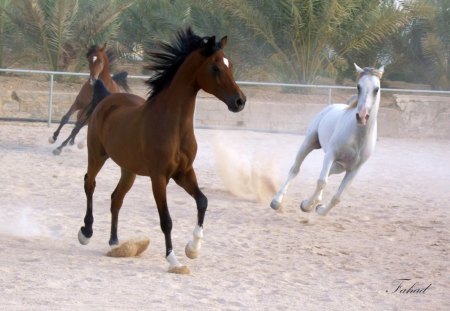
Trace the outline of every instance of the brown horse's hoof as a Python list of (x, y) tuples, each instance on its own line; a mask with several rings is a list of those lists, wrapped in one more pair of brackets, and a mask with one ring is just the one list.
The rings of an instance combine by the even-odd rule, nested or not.
[(199, 251), (197, 250), (195, 250), (190, 247), (190, 243), (187, 243), (185, 249), (185, 253), (188, 258), (192, 259), (196, 259), (198, 257), (199, 253)]
[(49, 137), (49, 143), (52, 144), (56, 141), (53, 137)]
[(83, 245), (87, 245), (89, 243), (90, 239), (91, 238), (86, 237), (83, 233), (81, 229), (80, 229), (78, 233), (78, 237), (79, 243)]
[(146, 250), (150, 243), (150, 239), (142, 239), (144, 240), (136, 241), (132, 241), (134, 240), (127, 241), (116, 247), (110, 250), (106, 255), (110, 257), (131, 257), (138, 256)]
[(169, 267), (168, 273), (182, 274), (191, 274), (191, 273), (190, 269), (186, 266), (177, 266), (173, 267)]

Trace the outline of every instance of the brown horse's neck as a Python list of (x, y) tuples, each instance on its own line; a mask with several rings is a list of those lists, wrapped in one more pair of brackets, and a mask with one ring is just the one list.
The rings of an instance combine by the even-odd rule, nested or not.
[(109, 69), (109, 62), (108, 57), (106, 54), (101, 56), (104, 63), (103, 68), (99, 75), (99, 78), (104, 82), (112, 80), (111, 75)]
[(195, 52), (190, 55), (180, 67), (170, 83), (162, 92), (150, 102), (147, 102), (149, 106), (157, 110), (161, 117), (167, 118), (166, 122), (171, 123), (177, 123), (181, 131), (188, 130), (193, 130), (193, 123), (195, 107), (195, 102), (197, 94), (200, 89), (196, 81), (196, 69), (200, 66), (203, 59), (198, 53)]

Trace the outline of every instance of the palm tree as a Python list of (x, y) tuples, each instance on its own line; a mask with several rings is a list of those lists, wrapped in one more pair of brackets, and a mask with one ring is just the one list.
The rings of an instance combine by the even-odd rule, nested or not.
[(449, 26), (450, 18), (450, 0), (418, 0), (416, 1), (405, 1), (401, 3), (411, 9), (412, 4), (421, 4), (420, 10), (416, 10), (414, 19), (408, 26), (390, 38), (387, 43), (389, 58), (389, 64), (386, 77), (392, 80), (399, 80), (409, 82), (430, 84), (434, 89), (450, 89), (450, 30)]
[(368, 51), (375, 44), (409, 23), (412, 17), (410, 13), (393, 5), (393, 0), (366, 1), (362, 0), (282, 0), (276, 1), (266, 0), (222, 0), (217, 6), (229, 13), (234, 19), (234, 25), (242, 24), (251, 35), (246, 42), (256, 42), (254, 49), (264, 52), (267, 62), (266, 71), (274, 72), (274, 78), (292, 82), (313, 83), (319, 75), (326, 73), (335, 74), (349, 66), (344, 57), (354, 51)]
[(53, 0), (14, 0), (9, 8), (4, 10), (19, 31), (28, 48), (24, 50), (21, 56), (26, 55), (30, 61), (44, 62), (53, 70), (64, 70), (73, 65), (73, 60), (77, 60), (85, 53), (87, 45), (112, 38), (117, 32), (119, 14), (131, 5), (134, 1), (110, 1), (106, 3), (102, 1), (91, 1), (67, 0), (63, 1)]
[(436, 0), (431, 1), (435, 6), (435, 11), (433, 17), (426, 20), (424, 34), (420, 41), (424, 58), (428, 69), (431, 85), (437, 89), (450, 89), (450, 0)]
[(151, 48), (156, 39), (169, 40), (177, 30), (186, 25), (191, 25), (191, 15), (190, 17), (191, 8), (189, 1), (181, 0), (158, 0), (152, 1), (142, 0), (138, 0), (132, 7), (121, 15), (121, 27), (119, 35), (119, 40), (125, 53), (136, 53), (140, 58), (142, 55), (142, 51)]
[(7, 47), (7, 42), (11, 42), (13, 39), (11, 27), (9, 20), (5, 14), (5, 10), (8, 6), (10, 4), (10, 0), (0, 0), (0, 68), (4, 67), (3, 66), (4, 60), (4, 52), (6, 45)]

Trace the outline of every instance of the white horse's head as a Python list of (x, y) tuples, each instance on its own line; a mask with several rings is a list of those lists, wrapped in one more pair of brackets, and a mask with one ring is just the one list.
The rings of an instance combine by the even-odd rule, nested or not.
[(384, 66), (378, 69), (371, 68), (367, 68), (362, 69), (356, 64), (354, 64), (358, 74), (357, 88), (358, 92), (358, 96), (356, 110), (356, 117), (358, 124), (362, 125), (366, 125), (373, 108), (378, 109), (379, 104), (380, 100), (380, 80), (383, 74), (384, 70)]

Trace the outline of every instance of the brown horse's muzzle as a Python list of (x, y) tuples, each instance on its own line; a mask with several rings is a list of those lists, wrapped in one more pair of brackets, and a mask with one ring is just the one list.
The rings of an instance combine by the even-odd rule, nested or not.
[(234, 97), (228, 101), (227, 102), (228, 109), (232, 112), (236, 112), (235, 113), (242, 111), (244, 109), (246, 101), (246, 96), (243, 94)]

